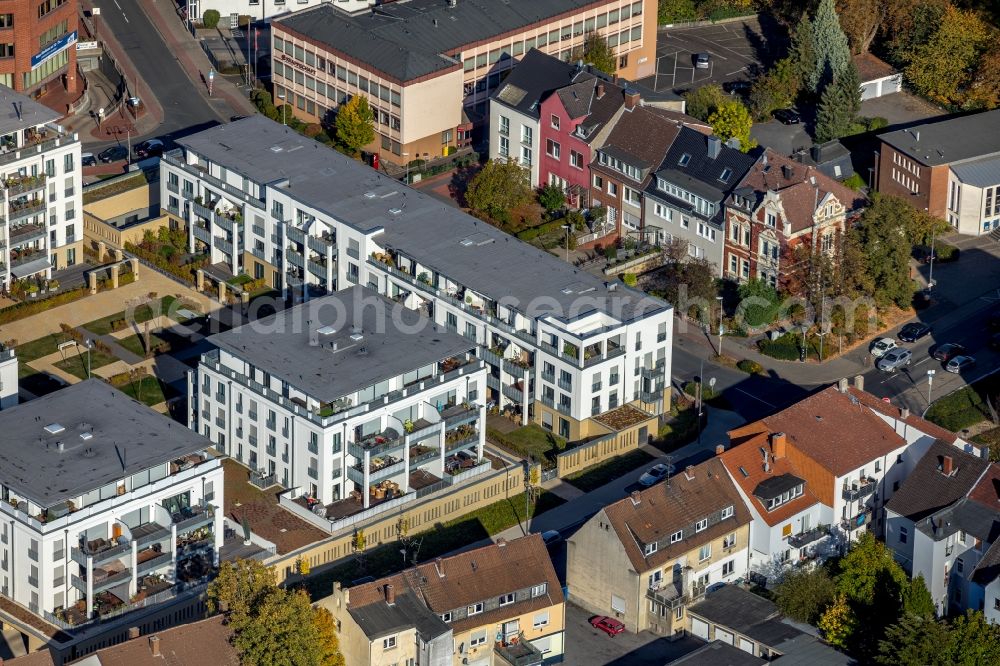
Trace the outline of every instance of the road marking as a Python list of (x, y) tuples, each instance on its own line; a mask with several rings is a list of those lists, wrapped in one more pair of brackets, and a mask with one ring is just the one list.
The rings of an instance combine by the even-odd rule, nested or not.
[(924, 358), (916, 363), (914, 364), (918, 366), (929, 361), (934, 360), (929, 356)]
[(759, 401), (768, 406), (774, 409), (777, 409), (777, 406), (763, 399), (744, 390), (737, 387), (732, 387), (736, 390), (754, 399)]
[(747, 69), (746, 65), (734, 71), (728, 73), (724, 76), (731, 76), (747, 70)]

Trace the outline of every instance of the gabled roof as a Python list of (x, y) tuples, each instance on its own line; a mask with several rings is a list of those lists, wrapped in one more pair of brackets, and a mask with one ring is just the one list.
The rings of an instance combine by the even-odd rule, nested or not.
[[(920, 460), (886, 505), (887, 509), (916, 522), (947, 507), (969, 493), (990, 465), (987, 461), (962, 451), (947, 442), (936, 440)], [(942, 473), (945, 456), (951, 456), (954, 472), (948, 476)]]
[(624, 87), (585, 71), (579, 73), (574, 79), (573, 83), (558, 90), (556, 96), (569, 117), (578, 122), (578, 127), (585, 131), (582, 135), (578, 134), (585, 142), (590, 143), (597, 137), (598, 131), (612, 121), (624, 104)]
[(884, 401), (872, 394), (854, 387), (849, 387), (848, 392), (866, 406), (874, 411), (894, 420), (899, 420), (927, 435), (951, 444), (966, 444), (956, 434), (911, 412), (904, 414), (903, 410), (889, 402)]
[(1000, 540), (996, 540), (990, 546), (977, 564), (972, 576), (972, 580), (977, 583), (985, 586), (1000, 576)]
[(958, 116), (934, 118), (908, 128), (879, 135), (880, 140), (924, 165), (935, 166), (954, 163), (1000, 153), (1000, 109)]
[[(722, 465), (717, 459), (711, 459), (686, 471), (677, 473), (666, 482), (660, 483), (605, 507), (604, 512), (622, 544), (635, 571), (642, 573), (665, 563), (701, 544), (707, 543), (751, 522), (750, 513)], [(696, 533), (693, 528), (697, 521), (710, 517), (729, 506), (734, 508), (733, 516), (708, 525), (706, 529)], [(658, 550), (648, 557), (644, 556), (642, 544), (658, 543)], [(670, 545), (667, 541), (670, 535), (682, 530), (685, 536), (678, 542)]]
[(1000, 537), (1000, 515), (995, 508), (989, 508), (977, 503), (966, 497), (962, 497), (951, 505), (915, 523), (915, 528), (936, 541), (944, 539), (953, 534), (963, 531), (987, 543), (992, 543)]
[(682, 127), (678, 123), (661, 115), (653, 109), (637, 106), (631, 109), (626, 108), (615, 122), (614, 126), (599, 150), (641, 170), (644, 180), (649, 171), (659, 165)]
[(535, 118), (539, 118), (539, 107), (544, 98), (553, 91), (571, 83), (577, 71), (576, 66), (532, 48), (511, 71), (491, 97), (494, 101), (514, 109), (523, 114)]
[(872, 54), (868, 52), (851, 57), (857, 68), (860, 80), (862, 84), (866, 82), (884, 78), (894, 75), (898, 72), (890, 65)]
[[(426, 616), (428, 612), (436, 617), (443, 613), (545, 583), (545, 594), (464, 619), (457, 619), (449, 624), (456, 633), (542, 608), (546, 608), (563, 602), (562, 590), (544, 543), (537, 533), (510, 541), (497, 543), (418, 565), (397, 574), (350, 588), (349, 610), (356, 620), (360, 617), (376, 625), (373, 619), (381, 616), (388, 605), (385, 598), (385, 586), (392, 583), (398, 606), (401, 595), (412, 595), (422, 608), (411, 609), (413, 627), (423, 622), (424, 631), (431, 633), (435, 630), (432, 621)], [(399, 626), (400, 618), (393, 616), (393, 626)]]

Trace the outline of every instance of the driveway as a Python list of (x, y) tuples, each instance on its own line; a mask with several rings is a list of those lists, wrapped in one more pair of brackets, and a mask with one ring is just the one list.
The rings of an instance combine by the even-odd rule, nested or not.
[(672, 642), (649, 632), (633, 633), (625, 632), (613, 638), (591, 627), (588, 619), (594, 615), (570, 603), (566, 603), (566, 614), (565, 663), (574, 665), (587, 666), (662, 666), (691, 652), (703, 645), (703, 641), (687, 636)]
[(867, 117), (883, 117), (887, 119), (890, 126), (910, 123), (928, 118), (946, 114), (943, 110), (918, 97), (905, 92), (901, 92), (863, 101), (861, 105), (861, 115)]
[[(639, 82), (658, 91), (673, 89), (677, 92), (685, 91), (712, 82), (718, 83), (748, 78), (748, 72), (764, 66), (770, 61), (777, 47), (784, 39), (778, 30), (767, 25), (762, 26), (758, 18), (753, 17), (729, 23), (683, 28), (665, 28), (660, 31), (658, 37), (656, 74)], [(694, 68), (693, 57), (695, 53), (708, 53), (711, 57), (708, 69)]]

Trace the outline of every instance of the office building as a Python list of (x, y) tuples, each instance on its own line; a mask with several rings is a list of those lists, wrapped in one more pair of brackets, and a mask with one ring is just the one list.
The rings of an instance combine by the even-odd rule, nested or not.
[[(80, 88), (76, 59), (78, 4), (64, 0), (5, 0), (0, 7), (0, 86), (12, 89), (31, 98), (39, 98), (53, 91), (76, 93)], [(9, 110), (9, 104), (5, 102), (3, 106)]]

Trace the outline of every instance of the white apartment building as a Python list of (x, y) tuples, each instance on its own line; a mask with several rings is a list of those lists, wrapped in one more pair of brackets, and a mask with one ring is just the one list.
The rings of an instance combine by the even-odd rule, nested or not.
[(0, 342), (0, 410), (7, 409), (18, 404), (19, 379), (18, 372), (18, 362), (14, 348), (8, 348)]
[(190, 426), (215, 442), (219, 448), (257, 472), (270, 485), (276, 482), (291, 490), (288, 497), (328, 521), (333, 532), (351, 516), (380, 505), (382, 511), (490, 471), (491, 463), (484, 459), (486, 367), (473, 353), (476, 344), (435, 324), (426, 318), (359, 285), (279, 312), (273, 318), (257, 321), (209, 338), (219, 349), (203, 356), (189, 387)]
[(0, 184), (2, 188), (3, 210), (0, 214), (0, 288), (8, 288), (15, 280), (29, 277), (50, 278), (52, 270), (69, 267), (82, 259), (82, 219), (81, 146), (77, 133), (69, 133), (55, 123), (60, 117), (58, 113), (4, 86), (0, 86), (0, 104), (6, 111), (0, 118)]
[(444, 204), (259, 115), (180, 139), (181, 150), (165, 155), (161, 163), (162, 198), (170, 212), (192, 222), (191, 249), (209, 252), (232, 272), (263, 278), (297, 300), (356, 284), (367, 286), (475, 342), (489, 366), (486, 392), (479, 400), (518, 412), (523, 423), (534, 421), (572, 440), (588, 433), (587, 419), (627, 402), (656, 415), (668, 408), (672, 314), (671, 305), (614, 281), (606, 282)]
[(218, 561), (223, 538), (223, 472), (206, 439), (131, 399), (103, 381), (87, 380), (0, 413), (0, 519), (0, 593), (68, 632), (152, 601), (165, 602), (186, 588), (201, 585)]
[(198, 18), (203, 17), (205, 12), (213, 9), (219, 12), (225, 25), (229, 26), (229, 17), (234, 14), (241, 16), (249, 16), (253, 21), (265, 20), (310, 7), (316, 6), (324, 2), (329, 2), (344, 12), (351, 13), (365, 10), (375, 5), (378, 0), (188, 0), (187, 4), (189, 17)]

